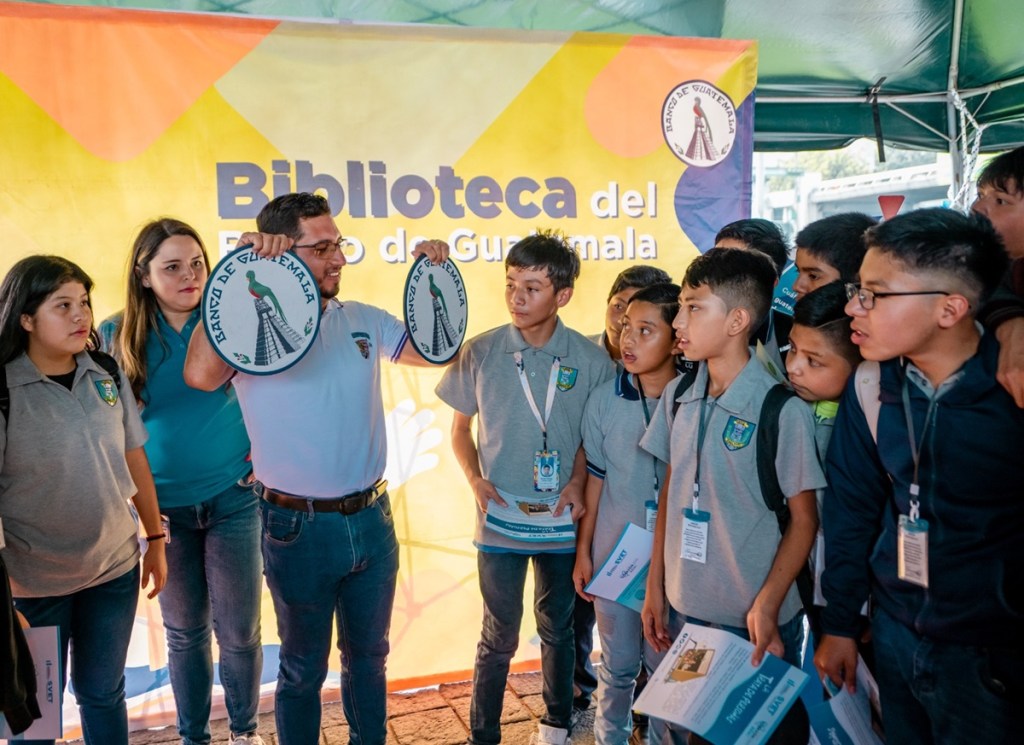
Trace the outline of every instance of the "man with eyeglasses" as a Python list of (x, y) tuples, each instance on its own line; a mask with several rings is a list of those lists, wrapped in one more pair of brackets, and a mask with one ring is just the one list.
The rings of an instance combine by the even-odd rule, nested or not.
[(827, 455), (823, 521), (826, 557), (822, 588), (827, 605), (822, 613), (823, 639), (813, 659), (820, 674), (838, 685), (855, 686), (857, 639), (863, 631), (860, 610), (870, 593), (874, 605), (871, 627), (883, 722), (888, 745), (1003, 743), (1015, 742), (1024, 723), (1024, 643), (1021, 638), (1024, 510), (1023, 412), (995, 378), (1000, 346), (992, 333), (982, 333), (974, 321), (978, 310), (997, 287), (1008, 263), (998, 237), (988, 220), (943, 209), (926, 209), (900, 215), (868, 230), (859, 285), (846, 284), (852, 335), (865, 360), (879, 362), (874, 435), (858, 396), (860, 370), (853, 375), (841, 401)]
[[(405, 324), (383, 310), (363, 303), (337, 300), (347, 244), (334, 221), (328, 201), (316, 194), (300, 193), (276, 197), (257, 216), (258, 233), (244, 233), (239, 240), (266, 258), (291, 250), (308, 265), (319, 286), (322, 302), (319, 334), (306, 355), (292, 367), (271, 377), (235, 373), (214, 351), (205, 333), (193, 333), (184, 370), (187, 384), (207, 391), (233, 382), (252, 444), (253, 473), (264, 486), (261, 502), (264, 571), (274, 603), (281, 645), (276, 700), (277, 741), (282, 745), (311, 745), (320, 741), (321, 689), (327, 674), (333, 621), (336, 625), (342, 661), (341, 684), (343, 706), (353, 742), (381, 745), (385, 742), (386, 698), (385, 664), (398, 565), (398, 547), (384, 473), (386, 462), (386, 432), (381, 390), (381, 360), (424, 366), (428, 364), (407, 341)], [(444, 263), (450, 252), (444, 241), (421, 242), (412, 254), (425, 254), (432, 263)]]

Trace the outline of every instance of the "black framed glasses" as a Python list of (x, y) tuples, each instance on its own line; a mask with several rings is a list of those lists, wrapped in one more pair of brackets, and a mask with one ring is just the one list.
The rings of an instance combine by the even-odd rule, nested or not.
[(846, 297), (850, 300), (857, 298), (859, 303), (864, 310), (870, 310), (874, 308), (877, 299), (882, 299), (887, 297), (902, 296), (940, 295), (949, 296), (951, 292), (938, 290), (923, 291), (883, 292), (877, 292), (863, 288), (856, 284), (850, 283), (844, 285)]
[(292, 249), (305, 248), (311, 250), (314, 257), (319, 260), (325, 260), (336, 251), (343, 252), (351, 245), (347, 238), (340, 237), (335, 241), (324, 240), (311, 244), (293, 244)]

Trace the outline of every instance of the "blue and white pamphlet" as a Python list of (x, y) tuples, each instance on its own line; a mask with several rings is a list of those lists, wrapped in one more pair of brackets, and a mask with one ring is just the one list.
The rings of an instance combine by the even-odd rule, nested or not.
[(554, 517), (553, 512), (557, 505), (560, 494), (545, 493), (529, 498), (522, 497), (497, 489), (498, 494), (506, 501), (507, 506), (503, 507), (491, 500), (488, 504), (485, 519), (486, 526), (496, 532), (521, 541), (532, 542), (566, 541), (575, 539), (575, 530), (570, 509), (565, 509), (559, 517)]
[(604, 564), (594, 574), (591, 580), (584, 589), (588, 593), (619, 603), (637, 612), (642, 611), (654, 537), (652, 532), (629, 522)]
[(808, 680), (807, 674), (772, 655), (765, 654), (760, 665), (755, 667), (750, 663), (754, 645), (727, 631), (686, 623), (637, 700), (634, 708), (646, 714), (682, 725), (717, 745), (760, 745), (766, 741), (798, 697)]
[(859, 658), (856, 674), (856, 692), (851, 694), (845, 686), (826, 701), (807, 708), (812, 731), (811, 745), (883, 745), (883, 741), (872, 727), (872, 708), (880, 715), (880, 700), (877, 684), (861, 658)]

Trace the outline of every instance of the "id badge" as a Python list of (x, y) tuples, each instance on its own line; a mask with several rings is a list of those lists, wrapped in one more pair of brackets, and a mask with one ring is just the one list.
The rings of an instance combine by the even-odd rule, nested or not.
[(559, 454), (557, 450), (545, 451), (535, 452), (534, 469), (534, 491), (544, 492), (559, 491)]
[(921, 519), (912, 522), (908, 515), (900, 515), (898, 526), (898, 579), (928, 588), (928, 521)]
[(680, 557), (685, 560), (694, 561), (702, 564), (706, 564), (708, 544), (708, 530), (711, 517), (710, 513), (705, 511), (695, 511), (691, 508), (683, 509), (683, 525)]
[(645, 502), (645, 529), (653, 534), (655, 530), (657, 514), (657, 502), (653, 500), (649, 500)]

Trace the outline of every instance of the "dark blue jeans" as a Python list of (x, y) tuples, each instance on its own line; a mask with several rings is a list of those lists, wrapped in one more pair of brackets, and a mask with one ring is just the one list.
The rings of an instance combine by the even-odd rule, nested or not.
[(178, 729), (183, 745), (205, 745), (211, 741), (209, 722), (214, 671), (210, 638), (215, 632), (219, 650), (220, 674), (231, 731), (238, 735), (256, 730), (260, 682), (263, 661), (260, 628), (260, 599), (262, 588), (262, 561), (260, 553), (260, 520), (253, 488), (234, 485), (201, 504), (161, 510), (169, 518), (172, 541), (167, 547), (168, 581), (159, 598), (169, 651), (170, 678), (176, 704)]
[(278, 745), (314, 745), (320, 741), (321, 689), (328, 671), (332, 625), (335, 621), (342, 664), (341, 685), (343, 709), (349, 724), (351, 745), (384, 745), (386, 737), (386, 662), (399, 556), (389, 498), (385, 493), (375, 504), (352, 515), (296, 511), (261, 501), (265, 575), (274, 603), (281, 642), (275, 713)]
[(523, 595), (528, 564), (533, 562), (535, 586), (534, 608), (537, 630), (541, 643), (542, 696), (547, 714), (540, 721), (547, 726), (570, 729), (573, 692), (574, 651), (573, 612), (576, 594), (571, 580), (576, 555), (546, 553), (530, 555), (478, 551), (478, 575), (484, 606), (482, 630), (475, 663), (470, 714), (470, 742), (476, 745), (494, 745), (500, 742), (500, 719), (510, 662), (517, 649), (523, 610)]
[(926, 745), (933, 742), (948, 745), (999, 745), (1019, 742), (1024, 725), (1024, 657), (1020, 648), (1013, 650), (935, 642), (924, 638), (879, 608), (872, 619), (872, 636), (875, 647), (876, 673), (887, 745)]
[[(70, 676), (81, 717), (84, 740), (87, 745), (127, 745), (129, 741), (125, 697), (125, 664), (138, 601), (140, 571), (137, 564), (132, 570), (114, 580), (65, 596), (34, 598), (15, 598), (15, 605), (32, 626), (58, 626), (60, 630), (61, 656), (64, 663), (61, 672), (61, 691), (67, 678), (65, 670), (70, 646)], [(51, 741), (24, 741), (41, 745)]]

